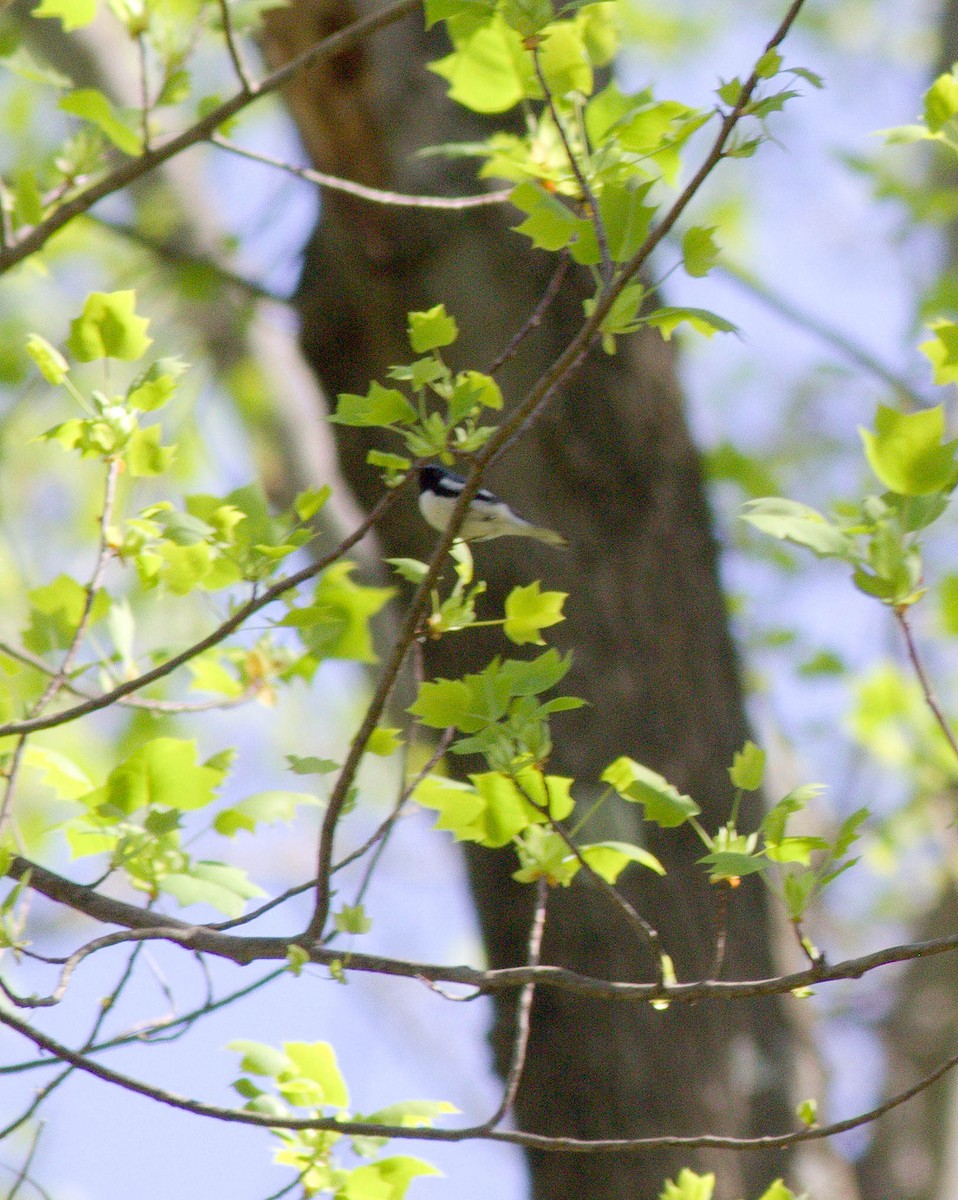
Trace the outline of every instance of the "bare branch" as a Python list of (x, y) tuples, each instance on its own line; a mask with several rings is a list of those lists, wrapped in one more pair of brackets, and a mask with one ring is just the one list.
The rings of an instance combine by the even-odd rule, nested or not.
[(218, 147), (249, 160), (282, 170), (303, 180), (331, 190), (343, 192), (374, 203), (391, 206), (449, 210), (454, 211), (502, 204), (510, 199), (512, 188), (461, 197), (423, 196), (406, 194), (375, 188), (292, 163), (243, 147), (216, 133), (209, 140)]
[(895, 608), (895, 615), (904, 636), (909, 659), (914, 669), (926, 703), (954, 755), (958, 760), (958, 741), (947, 717), (942, 709), (923, 664), (911, 627), (906, 610)]
[(420, 8), (420, 0), (394, 0), (391, 4), (318, 42), (264, 79), (254, 94), (241, 90), (191, 126), (135, 158), (127, 160), (99, 179), (87, 185), (34, 226), (12, 235), (7, 245), (0, 248), (0, 274), (42, 248), (51, 237), (77, 216), (86, 212), (100, 200), (119, 191), (185, 150), (210, 139), (218, 127), (262, 96), (277, 90), (302, 68), (316, 61), (335, 56), (375, 31), (395, 22)]
[(486, 1140), (545, 1150), (579, 1153), (619, 1152), (638, 1153), (675, 1146), (743, 1151), (785, 1146), (831, 1137), (872, 1122), (922, 1092), (958, 1065), (958, 1054), (951, 1056), (917, 1083), (872, 1109), (842, 1121), (785, 1134), (745, 1138), (711, 1135), (666, 1135), (636, 1138), (584, 1139), (538, 1135), (519, 1131), (487, 1129), (483, 1124), (456, 1129), (417, 1128), (344, 1120), (334, 1117), (312, 1118), (282, 1117), (209, 1104), (142, 1082), (88, 1058), (36, 1029), (12, 1013), (0, 1010), (0, 1022), (62, 1061), (104, 1081), (182, 1111), (230, 1123), (296, 1130), (330, 1130), (341, 1134), (436, 1142)]
[(253, 95), (259, 90), (258, 85), (250, 78), (245, 65), (236, 38), (229, 9), (229, 0), (218, 0), (224, 35), (231, 61), (244, 94)]

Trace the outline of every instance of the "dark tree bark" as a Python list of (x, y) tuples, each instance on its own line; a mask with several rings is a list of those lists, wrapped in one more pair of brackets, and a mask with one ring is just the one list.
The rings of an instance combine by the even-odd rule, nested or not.
[[(747, 736), (734, 653), (729, 642), (698, 458), (684, 423), (671, 348), (654, 335), (627, 340), (614, 358), (595, 351), (533, 426), (495, 466), (487, 482), (531, 519), (561, 529), (571, 540), (567, 552), (506, 539), (474, 551), (494, 611), (513, 584), (541, 578), (543, 586), (569, 592), (568, 619), (550, 640), (575, 654), (563, 690), (588, 699), (589, 706), (556, 719), (550, 770), (576, 776), (583, 796), (609, 762), (623, 752), (660, 771), (701, 805), (709, 827), (727, 818), (731, 796), (727, 767)], [(788, 1022), (778, 1001), (674, 1007), (665, 1013), (615, 1003), (595, 1004), (544, 989), (536, 997), (531, 1045), (515, 1118), (523, 1129), (591, 1137), (706, 1132), (752, 1135), (790, 1127), (792, 1055)], [(462, 329), (454, 365), (484, 367), (523, 324), (546, 289), (555, 261), (527, 251), (500, 208), (436, 214), (381, 208), (328, 192), (308, 254), (298, 299), (305, 350), (328, 394), (360, 390), (408, 355), (405, 313), (444, 301)], [(422, 60), (443, 54), (442, 42), (410, 21), (340, 62), (300, 75), (287, 98), (310, 154), (320, 168), (406, 192), (458, 194), (477, 190), (471, 165), (408, 155), (420, 146), (481, 136), (488, 124), (451, 106)], [(695, 861), (704, 851), (688, 832), (644, 830), (633, 806), (609, 805), (591, 836), (644, 837), (669, 870), (664, 882), (632, 869), (622, 879), (630, 900), (659, 929), (681, 979), (708, 976), (715, 948), (717, 898)], [(721, 1200), (755, 1194), (789, 1166), (779, 1153), (699, 1154), (682, 1151), (644, 1155), (530, 1155), (534, 1195), (541, 1200), (647, 1198), (683, 1165), (718, 1170)], [(594, 975), (632, 980), (652, 978), (650, 955), (603, 894), (579, 880), (550, 896), (545, 958)], [(511, 880), (515, 856), (478, 849), (469, 858), (472, 886), (492, 966), (515, 964), (523, 959), (530, 914), (529, 892)], [(518, 398), (568, 341), (581, 318), (586, 281), (572, 274), (546, 320), (499, 376), (506, 398)], [(748, 881), (731, 895), (726, 977), (762, 977), (774, 971), (764, 893)], [(304, 0), (270, 14), (264, 47), (275, 64), (350, 16), (341, 5)], [(474, 631), (427, 648), (428, 672), (448, 676), (479, 668), (504, 649), (498, 632)], [(433, 541), (410, 501), (379, 530), (388, 554), (425, 556)], [(342, 431), (342, 467), (363, 504), (370, 505), (382, 487), (364, 459), (367, 442), (356, 430)], [(509, 1054), (514, 997), (501, 1003), (492, 1042), (500, 1070)]]

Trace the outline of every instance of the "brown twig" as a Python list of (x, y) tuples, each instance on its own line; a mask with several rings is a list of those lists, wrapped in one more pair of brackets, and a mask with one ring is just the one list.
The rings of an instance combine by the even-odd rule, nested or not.
[(586, 214), (594, 229), (601, 257), (601, 277), (606, 284), (611, 282), (615, 269), (610, 250), (607, 233), (599, 209), (597, 199), (583, 171), (574, 151), (542, 68), (538, 42), (533, 41), (531, 52), (533, 64), (537, 79), (544, 94), (546, 103), (564, 148), (572, 171), (582, 195), (582, 201), (586, 208)]
[(510, 340), (504, 349), (486, 369), (486, 374), (495, 375), (503, 365), (515, 356), (525, 338), (540, 325), (546, 313), (558, 294), (569, 268), (570, 257), (566, 249), (560, 253), (558, 263), (543, 294), (529, 318)]
[[(527, 1055), (531, 1024), (531, 1015), (536, 983), (530, 982), (521, 989), (516, 1008), (516, 1030), (513, 1041), (511, 1061), (506, 1076), (503, 1093), (499, 1106), (482, 1128), (492, 1130), (504, 1120), (512, 1109), (521, 1081)], [(548, 882), (541, 876), (537, 881), (536, 901), (527, 946), (526, 963), (529, 968), (536, 968), (540, 963), (548, 897)]]
[(954, 755), (958, 760), (958, 740), (939, 702), (923, 664), (910, 624), (906, 611), (902, 609), (895, 609), (895, 615), (904, 637), (909, 659), (917, 676), (925, 701)]
[(113, 689), (66, 710), (47, 716), (34, 717), (0, 726), (0, 737), (24, 734), (61, 725), (110, 706), (131, 694), (168, 675), (198, 655), (223, 641), (254, 615), (289, 591), (312, 579), (359, 542), (379, 519), (398, 499), (398, 489), (384, 494), (360, 525), (329, 554), (290, 576), (284, 577), (260, 594), (256, 594), (204, 638), (132, 680), (125, 681)]
[(473, 1140), (485, 1140), (556, 1152), (591, 1153), (611, 1152), (642, 1153), (667, 1147), (710, 1148), (746, 1151), (788, 1146), (808, 1141), (824, 1139), (870, 1123), (921, 1093), (958, 1064), (958, 1053), (950, 1057), (916, 1083), (868, 1111), (832, 1124), (806, 1128), (785, 1134), (747, 1138), (712, 1135), (668, 1135), (633, 1138), (584, 1139), (533, 1134), (522, 1131), (487, 1129), (483, 1124), (454, 1129), (443, 1129), (342, 1120), (336, 1117), (298, 1118), (223, 1107), (191, 1099), (122, 1074), (77, 1052), (31, 1026), (11, 1012), (0, 1011), (0, 1022), (59, 1059), (101, 1080), (182, 1111), (230, 1123), (266, 1128), (298, 1130), (327, 1130), (347, 1135), (452, 1143)]
[(225, 40), (230, 58), (244, 94), (252, 96), (259, 90), (256, 84), (249, 75), (244, 62), (236, 39), (229, 7), (229, 0), (219, 0), (219, 6)]
[(455, 211), (479, 207), (492, 206), (507, 202), (511, 196), (512, 188), (461, 197), (411, 195), (372, 187), (310, 168), (299, 166), (263, 153), (243, 147), (216, 133), (209, 139), (213, 145), (239, 156), (286, 172), (306, 181), (331, 190), (343, 192), (371, 202), (391, 206), (446, 210)]
[(42, 248), (51, 237), (76, 217), (86, 212), (99, 201), (119, 191), (185, 150), (209, 139), (222, 124), (262, 96), (276, 91), (305, 66), (341, 53), (370, 34), (399, 20), (420, 7), (420, 0), (394, 0), (390, 4), (319, 41), (262, 80), (255, 93), (241, 91), (220, 104), (196, 123), (141, 155), (124, 162), (96, 181), (87, 185), (34, 226), (23, 230), (0, 249), (0, 273), (4, 272)]

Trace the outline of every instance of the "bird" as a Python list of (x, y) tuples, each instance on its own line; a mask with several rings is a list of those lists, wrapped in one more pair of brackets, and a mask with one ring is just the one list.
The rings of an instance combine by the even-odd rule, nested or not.
[[(504, 536), (528, 537), (556, 546), (567, 546), (567, 539), (553, 530), (537, 526), (520, 517), (503, 501), (487, 489), (480, 488), (471, 501), (457, 536), (463, 540), (478, 542)], [(419, 505), (422, 515), (428, 524), (439, 531), (445, 531), (452, 512), (466, 482), (463, 477), (438, 465), (427, 465), (419, 468), (418, 476), (420, 489)]]

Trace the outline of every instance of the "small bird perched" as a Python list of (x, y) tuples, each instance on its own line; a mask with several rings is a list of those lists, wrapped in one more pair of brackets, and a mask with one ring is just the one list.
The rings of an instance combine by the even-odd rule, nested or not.
[[(504, 502), (491, 492), (481, 488), (472, 499), (458, 536), (466, 541), (484, 541), (503, 536), (521, 536), (533, 538), (555, 546), (567, 546), (567, 540), (555, 531), (533, 525), (519, 516)], [(420, 497), (419, 504), (422, 515), (429, 525), (440, 531), (445, 530), (454, 507), (465, 485), (465, 480), (460, 476), (435, 464), (419, 468)]]

